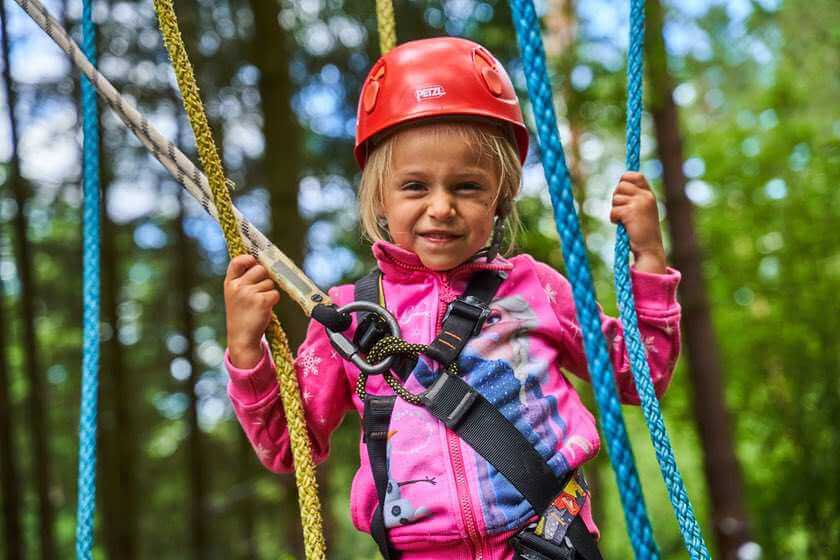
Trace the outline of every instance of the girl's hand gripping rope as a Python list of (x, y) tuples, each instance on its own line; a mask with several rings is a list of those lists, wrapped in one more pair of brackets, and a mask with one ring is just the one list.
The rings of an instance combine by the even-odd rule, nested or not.
[(634, 257), (636, 271), (664, 274), (667, 270), (665, 254), (662, 240), (656, 199), (644, 175), (637, 172), (626, 172), (622, 176), (614, 192), (610, 220), (614, 223), (622, 223), (627, 232)]
[(260, 341), (271, 319), (272, 308), (280, 301), (280, 294), (265, 268), (257, 262), (253, 256), (246, 254), (231, 259), (224, 281), (224, 295), (226, 311), (227, 334), (231, 361), (237, 367), (245, 369), (254, 367), (261, 360), (263, 351)]

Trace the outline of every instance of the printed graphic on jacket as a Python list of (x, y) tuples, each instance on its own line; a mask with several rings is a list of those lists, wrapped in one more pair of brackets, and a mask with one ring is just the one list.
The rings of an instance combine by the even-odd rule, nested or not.
[[(429, 513), (427, 508), (422, 506), (416, 507), (407, 499), (402, 497), (399, 487), (417, 483), (427, 483), (433, 486), (437, 484), (434, 477), (428, 477), (424, 479), (398, 482), (391, 478), (390, 462), (389, 460), (387, 471), (389, 473), (383, 510), (385, 528), (392, 528), (401, 525), (406, 525), (426, 517)], [(392, 437), (397, 431), (389, 431), (386, 457), (390, 457)]]
[[(537, 315), (522, 296), (512, 296), (491, 302), (492, 312), (480, 334), (469, 342), (458, 362), (463, 378), (496, 406), (526, 437), (541, 455), (549, 460), (549, 466), (560, 477), (570, 470), (565, 459), (557, 450), (566, 433), (566, 425), (558, 412), (558, 403), (554, 396), (544, 394), (541, 386), (549, 370), (549, 363), (531, 354), (530, 334), (538, 325)], [(529, 514), (531, 509), (516, 489), (491, 465), (476, 455), (477, 477), (485, 522), (489, 535), (516, 528)], [(429, 387), (439, 374), (431, 370), (427, 362), (421, 358), (412, 374), (423, 387)]]

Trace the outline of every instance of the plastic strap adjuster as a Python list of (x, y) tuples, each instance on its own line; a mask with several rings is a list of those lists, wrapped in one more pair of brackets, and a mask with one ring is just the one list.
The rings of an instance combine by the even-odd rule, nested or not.
[(465, 297), (456, 299), (449, 304), (444, 319), (444, 324), (449, 319), (450, 315), (454, 314), (468, 320), (473, 323), (473, 328), (468, 336), (474, 336), (479, 333), (485, 321), (491, 312), (490, 308), (477, 298), (473, 296), (467, 296)]
[(445, 388), (446, 384), (453, 378), (448, 374), (444, 372), (421, 397), (423, 404), (428, 408), (442, 409), (446, 416), (435, 414), (448, 428), (455, 430), (458, 425), (466, 414), (472, 407), (478, 398), (478, 393), (470, 387), (460, 395), (458, 402), (448, 402), (453, 396), (457, 399), (459, 395), (454, 394), (460, 391), (459, 384), (454, 383), (452, 387)]

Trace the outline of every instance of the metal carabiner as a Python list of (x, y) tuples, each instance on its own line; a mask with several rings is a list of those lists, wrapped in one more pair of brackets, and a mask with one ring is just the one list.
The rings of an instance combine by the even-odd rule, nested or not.
[[(350, 361), (366, 374), (379, 374), (391, 368), (396, 360), (396, 356), (390, 356), (375, 364), (370, 364), (361, 356), (357, 347), (341, 333), (333, 331), (327, 328), (326, 332), (333, 346), (342, 357)], [(344, 314), (355, 311), (363, 311), (374, 313), (384, 319), (390, 330), (392, 336), (399, 338), (401, 333), (397, 320), (384, 308), (371, 302), (357, 301), (345, 305), (337, 309), (338, 313)]]

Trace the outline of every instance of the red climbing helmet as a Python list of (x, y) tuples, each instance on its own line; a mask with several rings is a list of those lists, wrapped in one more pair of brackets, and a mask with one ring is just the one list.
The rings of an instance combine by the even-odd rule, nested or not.
[(445, 116), (462, 116), (484, 118), (507, 123), (512, 127), (521, 163), (526, 159), (528, 144), (528, 133), (511, 80), (502, 66), (490, 52), (479, 44), (461, 38), (441, 37), (409, 42), (399, 45), (380, 58), (373, 66), (363, 85), (358, 106), (354, 155), (360, 167), (364, 168), (371, 140), (392, 127), (420, 119)]

